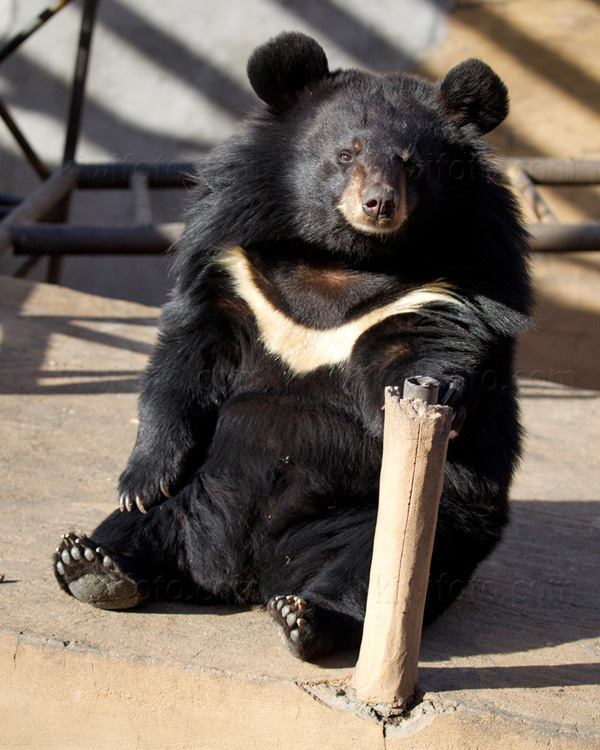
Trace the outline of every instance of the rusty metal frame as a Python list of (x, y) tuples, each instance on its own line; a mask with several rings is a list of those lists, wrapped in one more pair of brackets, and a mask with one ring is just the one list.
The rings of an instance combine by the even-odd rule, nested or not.
[[(15, 255), (36, 258), (47, 256), (54, 258), (70, 255), (154, 255), (166, 252), (182, 231), (183, 223), (154, 223), (151, 216), (150, 193), (151, 188), (186, 188), (193, 182), (194, 164), (189, 162), (153, 163), (125, 163), (67, 165), (12, 211), (0, 224), (0, 252), (12, 247)], [(573, 224), (560, 223), (539, 191), (536, 185), (600, 185), (600, 161), (541, 158), (505, 159), (508, 175), (516, 191), (531, 207), (539, 222), (529, 225), (533, 251), (545, 253), (557, 253), (577, 251), (600, 251), (600, 222)], [(73, 190), (121, 188), (131, 188), (133, 223), (129, 226), (112, 227), (102, 226), (78, 226), (37, 221), (52, 205), (60, 202)], [(30, 260), (16, 274), (23, 275), (30, 270)]]
[[(4, 206), (10, 208), (0, 223), (0, 254), (12, 249), (15, 256), (28, 256), (13, 275), (25, 277), (43, 257), (49, 258), (47, 281), (59, 283), (63, 257), (70, 255), (154, 255), (166, 252), (183, 230), (182, 223), (155, 223), (152, 217), (150, 191), (154, 188), (183, 188), (192, 184), (195, 167), (191, 162), (137, 162), (77, 164), (75, 159), (82, 118), (86, 77), (98, 0), (83, 0), (82, 19), (69, 108), (62, 165), (52, 174), (25, 138), (0, 100), (0, 114), (20, 145), (29, 162), (44, 182), (21, 202), (13, 196), (4, 196)], [(600, 222), (570, 224), (560, 223), (538, 189), (539, 185), (563, 186), (600, 184), (600, 160), (557, 159), (542, 157), (504, 158), (503, 163), (514, 189), (531, 208), (538, 221), (529, 226), (534, 252), (557, 253), (577, 251), (600, 251)], [(132, 196), (132, 225), (118, 227), (96, 226), (75, 226), (67, 223), (70, 201), (74, 190), (129, 188)], [(29, 26), (0, 49), (0, 63), (36, 30), (71, 0), (60, 0), (56, 5), (40, 14)]]
[[(87, 72), (91, 49), (91, 43), (99, 0), (83, 0), (81, 23), (68, 111), (62, 165), (53, 175), (37, 154), (20, 129), (3, 102), (0, 100), (0, 115), (20, 146), (27, 159), (44, 182), (44, 184), (7, 214), (0, 224), (0, 254), (6, 250), (6, 236), (18, 222), (18, 218), (32, 220), (45, 217), (49, 222), (67, 222), (73, 186), (70, 180), (65, 179), (75, 161), (76, 150), (81, 128)], [(0, 50), (0, 64), (47, 21), (72, 0), (59, 0), (55, 5), (43, 11), (24, 29), (7, 42)], [(49, 256), (47, 280), (57, 284), (60, 278), (62, 258), (58, 256)], [(28, 273), (44, 254), (35, 253), (25, 264)], [(38, 212), (39, 205), (45, 205), (46, 212)], [(31, 199), (35, 208), (32, 215)], [(63, 190), (67, 186), (71, 189)]]
[[(25, 41), (50, 19), (73, 0), (60, 0), (53, 6), (45, 9), (20, 31), (5, 43), (0, 49), (0, 64), (6, 59)], [(40, 158), (11, 115), (3, 100), (0, 98), (0, 116), (22, 150), (27, 159), (42, 180), (47, 179), (50, 175), (50, 171)]]
[(600, 185), (600, 160), (559, 159), (542, 157), (504, 159), (509, 178), (515, 190), (532, 210), (538, 221), (528, 226), (532, 240), (532, 249), (537, 252), (556, 253), (579, 251), (600, 251), (600, 222), (568, 223), (561, 223), (538, 189), (538, 185), (557, 186), (585, 186)]

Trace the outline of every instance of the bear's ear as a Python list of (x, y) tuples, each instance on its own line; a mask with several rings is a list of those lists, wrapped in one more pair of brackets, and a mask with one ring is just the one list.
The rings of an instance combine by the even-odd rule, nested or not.
[(473, 123), (483, 135), (492, 130), (504, 120), (508, 113), (508, 93), (506, 87), (500, 78), (487, 64), (477, 59), (468, 59), (451, 69), (440, 83), (440, 92), (443, 104), (450, 118), (460, 126)]
[(299, 93), (311, 84), (327, 77), (329, 73), (328, 62), (322, 47), (312, 38), (298, 32), (284, 32), (255, 50), (248, 61), (247, 72), (251, 85), (259, 97), (270, 106), (279, 107), (293, 103)]

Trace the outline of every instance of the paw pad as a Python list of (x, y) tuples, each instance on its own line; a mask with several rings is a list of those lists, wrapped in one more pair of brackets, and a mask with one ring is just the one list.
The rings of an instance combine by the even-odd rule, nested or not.
[(80, 563), (84, 561), (93, 562), (97, 560), (104, 568), (109, 568), (114, 566), (114, 562), (101, 548), (97, 546), (90, 540), (85, 537), (80, 537), (73, 533), (63, 534), (61, 544), (56, 549), (56, 563), (55, 561), (56, 572), (61, 576), (67, 576), (67, 570), (65, 566), (69, 566), (73, 563)]
[(268, 611), (276, 622), (281, 626), (286, 637), (293, 644), (298, 644), (305, 633), (308, 625), (308, 619), (304, 616), (308, 606), (307, 602), (302, 598), (294, 595), (277, 596), (270, 600), (268, 607)]
[(89, 538), (70, 533), (64, 534), (54, 556), (54, 568), (56, 577), (61, 588), (78, 599), (97, 607), (107, 609), (127, 609), (142, 603), (143, 599), (136, 582), (122, 571), (117, 563)]

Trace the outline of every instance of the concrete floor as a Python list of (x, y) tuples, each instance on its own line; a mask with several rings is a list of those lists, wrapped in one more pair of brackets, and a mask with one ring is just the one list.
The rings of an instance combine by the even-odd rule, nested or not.
[(595, 749), (600, 741), (600, 591), (597, 584), (600, 544), (600, 506), (597, 493), (600, 470), (600, 392), (567, 388), (537, 380), (521, 380), (521, 401), (527, 434), (525, 459), (514, 484), (512, 521), (501, 544), (479, 569), (460, 599), (424, 633), (418, 680), (425, 699), (400, 726), (379, 724), (356, 714), (344, 696), (357, 653), (346, 651), (311, 665), (291, 657), (268, 615), (259, 608), (198, 607), (182, 602), (160, 603), (139, 611), (115, 612), (96, 610), (66, 596), (55, 583), (50, 556), (64, 531), (89, 531), (116, 507), (116, 481), (135, 439), (137, 383), (156, 332), (157, 309), (54, 287), (0, 277), (0, 414), (0, 463), (4, 522), (0, 531), (0, 571), (6, 578), (0, 586), (0, 747), (64, 748), (65, 743), (88, 748), (210, 749), (299, 748), (418, 750)]

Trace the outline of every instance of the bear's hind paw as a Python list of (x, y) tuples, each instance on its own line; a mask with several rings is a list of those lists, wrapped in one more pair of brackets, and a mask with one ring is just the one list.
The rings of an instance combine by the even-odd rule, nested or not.
[(301, 597), (293, 595), (277, 596), (272, 598), (267, 607), (269, 613), (281, 628), (286, 641), (286, 644), (293, 654), (299, 658), (306, 660), (311, 658), (320, 652), (317, 633), (315, 628), (313, 607)]
[(61, 588), (81, 601), (102, 609), (128, 609), (144, 602), (144, 598), (136, 582), (124, 572), (117, 563), (89, 538), (74, 533), (64, 534), (54, 556), (54, 572)]

